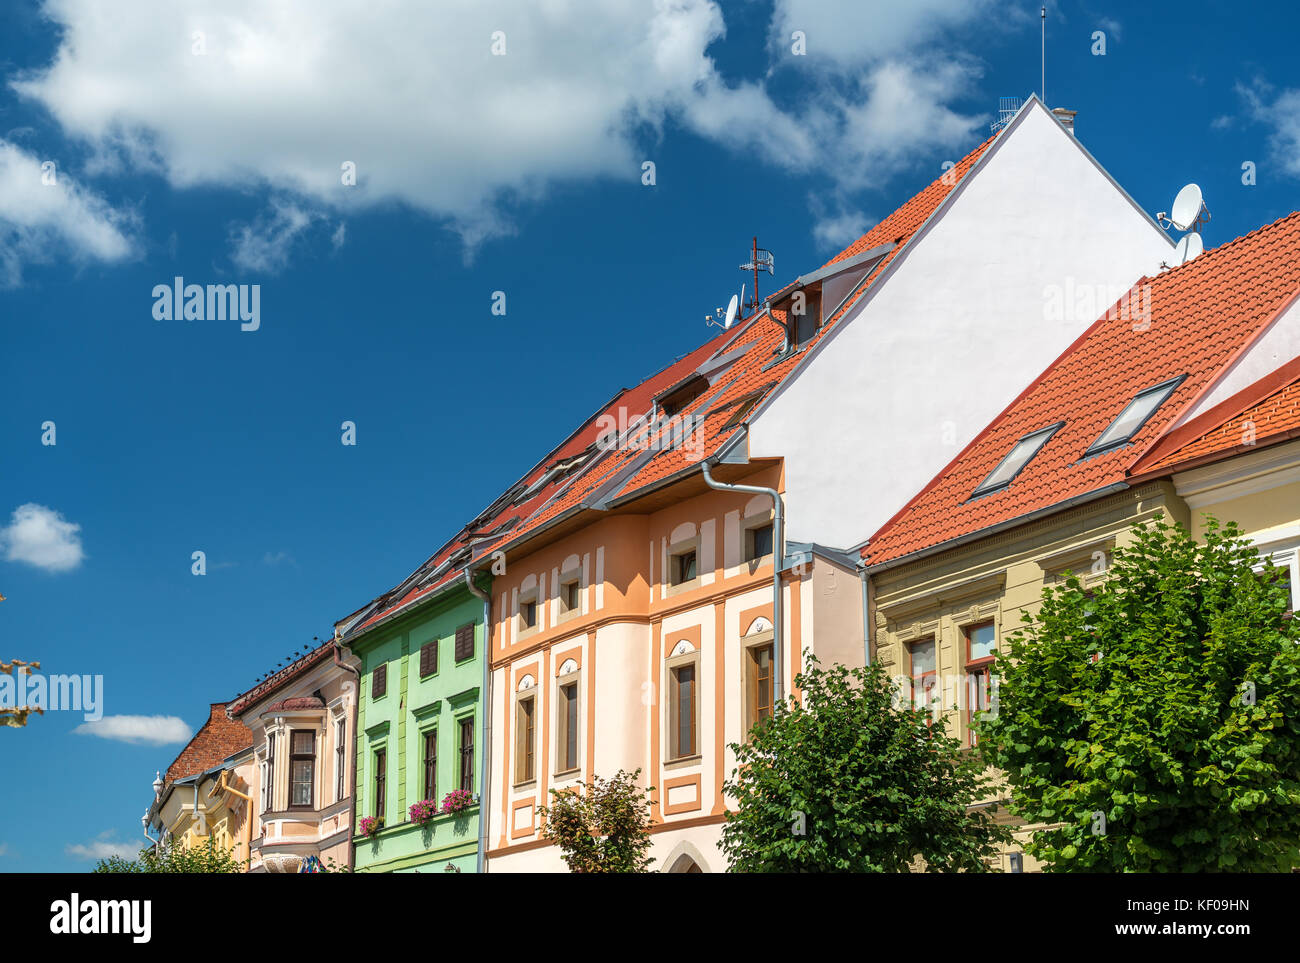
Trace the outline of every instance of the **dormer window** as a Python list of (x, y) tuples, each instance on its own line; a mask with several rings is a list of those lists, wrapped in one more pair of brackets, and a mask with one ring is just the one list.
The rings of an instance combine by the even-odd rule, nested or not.
[(821, 296), (820, 289), (806, 289), (796, 293), (787, 312), (787, 326), (792, 347), (800, 347), (813, 339), (821, 325)]
[(1145, 425), (1187, 376), (1183, 375), (1140, 391), (1111, 424), (1084, 453), (1084, 457), (1105, 453), (1127, 445)]
[(706, 392), (709, 386), (708, 378), (697, 375), (672, 389), (657, 400), (657, 407), (664, 417), (671, 417), (685, 409), (694, 401)]
[(1023, 436), (1017, 441), (1010, 452), (975, 490), (971, 497), (976, 497), (1005, 489), (1027, 464), (1063, 425), (1062, 421)]

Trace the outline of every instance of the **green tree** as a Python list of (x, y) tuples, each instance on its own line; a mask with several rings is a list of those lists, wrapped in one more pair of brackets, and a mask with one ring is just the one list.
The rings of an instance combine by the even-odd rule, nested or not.
[(1290, 616), (1287, 584), (1270, 564), (1257, 573), (1260, 557), (1231, 522), (1224, 526), (1209, 518), (1204, 540), (1198, 544), (1182, 526), (1158, 522), (1136, 529), (1133, 545), (1116, 550), (1107, 581), (1089, 593), (1072, 574), (1061, 587), (1045, 589), (1037, 620), (1009, 635), (1009, 664), (1002, 666), (997, 711), (980, 724), (981, 744), (990, 760), (1004, 770), (1013, 789), (1011, 810), (1030, 823), (1052, 824), (1036, 833), (1027, 850), (1056, 871), (1284, 871), (1296, 865), (1300, 830), (1300, 627)]
[(991, 793), (978, 756), (965, 750), (938, 725), (929, 725), (929, 711), (899, 702), (895, 687), (880, 664), (850, 670), (840, 664), (824, 669), (810, 656), (808, 668), (795, 679), (803, 700), (778, 703), (772, 718), (752, 729), (747, 743), (731, 746), (740, 764), (723, 788), (738, 805), (723, 828), (722, 847), (734, 872), (909, 872), (919, 856), (931, 871), (983, 871), (1010, 831), (994, 822), (990, 809), (971, 810), (971, 805)]
[(541, 835), (559, 845), (569, 871), (577, 873), (613, 872), (618, 873), (647, 872), (652, 861), (648, 854), (651, 843), (649, 835), (649, 799), (655, 788), (642, 789), (636, 785), (641, 769), (631, 773), (621, 770), (609, 781), (596, 776), (580, 789), (549, 790), (553, 800), (549, 807), (539, 807), (539, 815), (543, 821)]
[(235, 858), (232, 851), (218, 849), (213, 838), (209, 836), (202, 845), (189, 847), (179, 843), (164, 847), (158, 853), (152, 848), (143, 848), (136, 860), (129, 860), (116, 856), (101, 860), (91, 872), (98, 873), (168, 873), (185, 874), (240, 873), (246, 869), (244, 862)]

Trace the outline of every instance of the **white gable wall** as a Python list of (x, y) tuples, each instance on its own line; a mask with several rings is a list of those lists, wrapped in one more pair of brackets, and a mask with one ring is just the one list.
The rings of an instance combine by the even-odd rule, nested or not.
[(1212, 388), (1178, 418), (1174, 428), (1178, 427), (1205, 412), (1278, 369), (1300, 355), (1300, 301), (1293, 301), (1221, 375)]
[[(1139, 277), (1154, 274), (1172, 250), (1168, 238), (1092, 161), (1036, 99), (1027, 105), (923, 231), (894, 262), (869, 299), (818, 344), (799, 375), (789, 381), (751, 424), (750, 457), (785, 457), (789, 540), (848, 547), (862, 543), (931, 479)], [(1053, 293), (1066, 302), (1065, 320), (1049, 320)]]

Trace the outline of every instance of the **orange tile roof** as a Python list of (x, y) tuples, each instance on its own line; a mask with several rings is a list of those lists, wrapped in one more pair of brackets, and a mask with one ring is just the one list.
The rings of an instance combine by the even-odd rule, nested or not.
[(1153, 477), (1251, 451), (1300, 436), (1300, 358), (1297, 358), (1172, 432), (1151, 449), (1130, 471), (1131, 477)]
[[(629, 419), (650, 410), (652, 401), (663, 391), (676, 384), (735, 337), (736, 332), (728, 331), (716, 336), (631, 388), (622, 389), (473, 520), (392, 591), (359, 610), (363, 619), (347, 632), (346, 639), (352, 638), (389, 616), (463, 577), (464, 564), (447, 565), (450, 558), (469, 549), (477, 549), (478, 555), (487, 547), (512, 536), (519, 525), (582, 477), (583, 471), (552, 479), (522, 502), (502, 501), (511, 491), (524, 492), (542, 480), (553, 465), (575, 458), (594, 444), (602, 431), (601, 416), (612, 415), (617, 421), (619, 409), (626, 409)], [(421, 573), (432, 573), (445, 564), (446, 570), (434, 580), (421, 584), (417, 581), (399, 595), (395, 594)], [(479, 538), (508, 525), (508, 529), (496, 538)]]
[[(1126, 481), (1126, 472), (1188, 405), (1204, 394), (1215, 379), (1300, 291), (1300, 212), (1211, 250), (1189, 263), (1140, 282), (1150, 284), (1150, 326), (1122, 316), (1101, 317), (917, 495), (870, 539), (863, 553), (870, 565), (879, 565), (943, 545)], [(1084, 459), (1083, 454), (1140, 390), (1185, 374), (1181, 384), (1125, 447)], [(970, 496), (1022, 436), (1057, 422), (1065, 422), (1007, 488), (975, 499)]]

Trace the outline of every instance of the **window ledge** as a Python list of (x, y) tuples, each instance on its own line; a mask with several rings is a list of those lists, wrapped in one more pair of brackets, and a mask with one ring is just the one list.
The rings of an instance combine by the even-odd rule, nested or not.
[(665, 761), (664, 766), (665, 769), (670, 769), (687, 768), (701, 763), (703, 758), (702, 754), (698, 753), (693, 755), (676, 758)]

